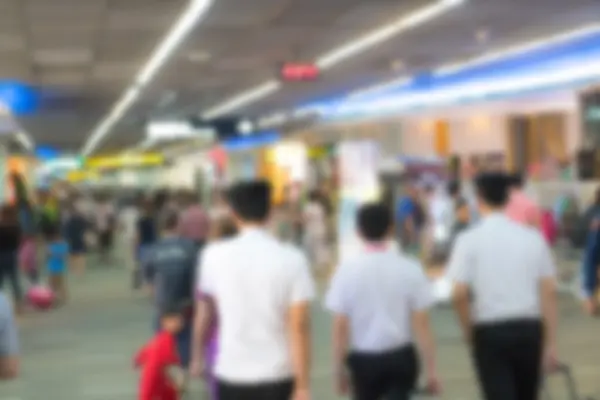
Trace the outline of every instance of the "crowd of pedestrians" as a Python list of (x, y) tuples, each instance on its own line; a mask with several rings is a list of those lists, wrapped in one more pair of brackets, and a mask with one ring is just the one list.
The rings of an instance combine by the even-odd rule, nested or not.
[[(85, 274), (85, 255), (94, 241), (101, 261), (110, 263), (114, 234), (125, 238), (125, 264), (131, 270), (135, 289), (144, 289), (152, 299), (154, 315), (147, 328), (157, 334), (138, 353), (134, 362), (141, 369), (140, 400), (177, 400), (186, 385), (182, 376), (204, 377), (212, 399), (302, 400), (311, 398), (311, 304), (317, 296), (314, 267), (330, 263), (326, 222), (330, 211), (319, 192), (311, 192), (303, 209), (289, 203), (273, 208), (271, 186), (262, 180), (237, 183), (214, 195), (212, 205), (207, 207), (190, 191), (139, 196), (118, 207), (109, 197), (103, 196), (90, 209), (99, 211), (88, 214), (79, 197), (59, 206), (59, 216), (50, 204), (38, 224), (46, 253), (46, 269), (51, 287), (62, 303), (68, 301), (66, 271)], [(414, 190), (393, 209), (382, 203), (363, 204), (356, 215), (356, 228), (363, 244), (360, 252), (336, 267), (325, 296), (325, 307), (332, 315), (333, 382), (339, 393), (358, 400), (411, 399), (422, 376), (428, 393), (437, 394), (443, 390), (443, 378), (436, 369), (436, 347), (428, 313), (435, 301), (430, 282), (421, 263), (402, 249), (420, 243), (416, 238), (426, 231), (437, 231), (427, 226), (434, 220), (447, 226), (452, 242), (446, 269), (453, 286), (452, 299), (485, 400), (537, 400), (543, 373), (558, 368), (556, 272), (549, 244), (542, 234), (536, 206), (522, 193), (520, 180), (502, 173), (484, 173), (474, 181), (476, 198), (464, 199), (458, 184), (450, 183), (445, 194), (428, 187), (429, 210), (415, 200)], [(22, 225), (8, 207), (0, 212), (0, 258), (5, 260), (0, 278), (12, 283), (17, 306), (23, 295), (18, 282), (18, 254), (31, 240), (31, 232), (21, 238)], [(0, 378), (16, 375), (17, 339), (9, 303), (0, 295)], [(390, 245), (399, 235), (404, 246)]]
[[(275, 234), (270, 223), (272, 212), (270, 186), (262, 180), (235, 184), (227, 190), (228, 221), (236, 226), (227, 235), (216, 234), (194, 249), (198, 252), (196, 265), (181, 253), (181, 265), (170, 259), (160, 268), (150, 267), (146, 276), (151, 278), (157, 304), (157, 315), (171, 315), (174, 303), (182, 303), (180, 330), (170, 339), (181, 363), (194, 376), (206, 376), (213, 399), (293, 399), (311, 399), (311, 302), (317, 297), (311, 264), (315, 262), (314, 255)], [(514, 192), (514, 178), (500, 173), (488, 173), (475, 180), (478, 224), (469, 225), (470, 214), (455, 185), (451, 190), (460, 228), (450, 255), (447, 272), (453, 283), (453, 300), (466, 341), (472, 354), (483, 397), (489, 400), (532, 400), (537, 398), (543, 373), (557, 368), (556, 329), (557, 314), (555, 268), (549, 246), (532, 220), (521, 221), (508, 212)], [(325, 306), (333, 315), (332, 342), (335, 384), (340, 394), (363, 400), (390, 399), (409, 400), (416, 391), (419, 378), (423, 375), (426, 391), (432, 394), (441, 393), (443, 377), (437, 374), (434, 336), (429, 321), (429, 311), (434, 301), (431, 285), (421, 264), (391, 243), (396, 235), (393, 211), (382, 203), (364, 204), (357, 213), (356, 226), (364, 245), (361, 252), (337, 267), (325, 297)], [(179, 287), (188, 294), (164, 296), (168, 288)], [(156, 265), (177, 252), (149, 257)], [(194, 288), (184, 287), (189, 275), (196, 273)], [(189, 343), (189, 323), (193, 326)], [(142, 380), (147, 388), (150, 378)], [(179, 270), (180, 278), (172, 277)]]

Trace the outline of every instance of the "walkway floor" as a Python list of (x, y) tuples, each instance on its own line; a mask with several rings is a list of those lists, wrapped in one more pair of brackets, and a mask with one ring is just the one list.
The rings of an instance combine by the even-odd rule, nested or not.
[[(72, 302), (63, 309), (51, 312), (26, 315), (21, 322), (23, 357), (23, 373), (17, 381), (0, 384), (0, 400), (135, 400), (136, 375), (132, 368), (132, 355), (149, 335), (150, 309), (147, 300), (130, 292), (127, 272), (117, 268), (107, 269), (95, 268), (82, 280), (72, 279)], [(562, 357), (574, 366), (577, 380), (584, 394), (593, 394), (600, 400), (600, 343), (599, 332), (600, 322), (582, 317), (576, 304), (565, 298), (561, 303), (561, 343)], [(439, 309), (434, 312), (434, 324), (438, 337), (440, 371), (445, 389), (442, 399), (457, 400), (476, 400), (477, 396), (465, 347), (461, 342), (458, 328), (450, 309)], [(314, 329), (315, 357), (314, 380), (314, 400), (328, 400), (337, 398), (333, 393), (330, 371), (329, 320), (316, 303)], [(552, 379), (551, 384), (554, 393), (553, 400), (567, 400), (561, 381)], [(198, 387), (190, 394), (189, 399), (203, 399), (202, 390)]]

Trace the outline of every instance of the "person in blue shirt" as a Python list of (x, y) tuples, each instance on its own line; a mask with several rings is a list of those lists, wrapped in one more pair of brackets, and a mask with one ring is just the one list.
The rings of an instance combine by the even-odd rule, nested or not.
[(67, 262), (69, 254), (69, 247), (67, 243), (61, 236), (59, 226), (48, 229), (48, 240), (46, 250), (46, 266), (49, 279), (49, 284), (56, 297), (57, 303), (64, 304), (67, 300), (68, 295), (66, 279), (67, 269)]
[(419, 233), (422, 226), (422, 209), (418, 201), (418, 191), (414, 186), (410, 186), (407, 191), (407, 194), (399, 199), (396, 204), (395, 213), (396, 224), (398, 231), (402, 247), (405, 249), (418, 245), (420, 235)]

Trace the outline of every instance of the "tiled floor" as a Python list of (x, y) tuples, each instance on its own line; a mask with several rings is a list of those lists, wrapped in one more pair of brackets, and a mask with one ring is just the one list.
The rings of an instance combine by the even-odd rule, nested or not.
[[(129, 277), (122, 269), (91, 268), (85, 279), (71, 281), (72, 303), (59, 311), (26, 315), (21, 322), (23, 357), (23, 373), (17, 381), (0, 384), (0, 400), (124, 400), (135, 399), (136, 374), (132, 367), (132, 355), (150, 334), (150, 310), (147, 299), (129, 291)], [(600, 321), (583, 318), (574, 302), (565, 298), (561, 304), (561, 348), (564, 359), (573, 365), (582, 392), (600, 397)], [(442, 308), (435, 311), (433, 317), (439, 348), (439, 365), (445, 391), (442, 398), (452, 400), (476, 400), (477, 396), (466, 350), (461, 341), (458, 328), (450, 310)], [(333, 394), (330, 371), (329, 319), (316, 303), (314, 329), (315, 360), (314, 373), (314, 400), (328, 400), (338, 398)], [(552, 379), (550, 385), (555, 394), (553, 400), (567, 400), (558, 378)], [(198, 387), (190, 394), (189, 399), (203, 399), (202, 390)]]

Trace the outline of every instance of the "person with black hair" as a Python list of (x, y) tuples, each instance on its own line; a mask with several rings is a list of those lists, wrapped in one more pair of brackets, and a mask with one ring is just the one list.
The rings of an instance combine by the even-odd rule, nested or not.
[(141, 286), (142, 280), (142, 265), (148, 257), (149, 251), (157, 240), (159, 235), (157, 226), (156, 215), (157, 213), (153, 202), (149, 199), (142, 199), (139, 206), (140, 211), (136, 223), (136, 229), (135, 248), (137, 259), (136, 269), (133, 272), (133, 288), (137, 289)]
[[(205, 249), (199, 261), (199, 277), (197, 291), (204, 295), (197, 302), (195, 330), (195, 343), (205, 343), (218, 307), (219, 328), (217, 334), (219, 349), (216, 360), (215, 372), (218, 382), (218, 399), (223, 400), (268, 399), (273, 400), (302, 400), (310, 398), (310, 303), (316, 293), (307, 260), (300, 250), (275, 238), (267, 229), (271, 208), (271, 186), (265, 181), (250, 181), (235, 184), (229, 189), (228, 200), (239, 234), (229, 240), (212, 242)], [(191, 371), (199, 375), (205, 364), (204, 347), (195, 345)]]
[(18, 313), (23, 312), (23, 291), (19, 276), (18, 253), (22, 237), (22, 231), (19, 225), (18, 217), (16, 208), (7, 204), (3, 204), (0, 209), (0, 290), (3, 290), (7, 281), (11, 287), (15, 307)]
[[(357, 400), (376, 400), (387, 398), (406, 400), (411, 399), (419, 376), (419, 364), (414, 340), (420, 345), (425, 374), (429, 390), (435, 393), (440, 389), (435, 363), (435, 346), (429, 322), (429, 309), (433, 302), (433, 293), (421, 266), (413, 259), (408, 257), (389, 244), (393, 234), (393, 217), (389, 208), (380, 203), (364, 204), (359, 210), (357, 219), (358, 233), (365, 244), (365, 250), (355, 257), (345, 262), (337, 268), (326, 297), (326, 307), (334, 314), (333, 339), (335, 374), (340, 395), (346, 395), (349, 387), (353, 390), (353, 398)], [(350, 374), (351, 385), (347, 384), (346, 367)]]
[[(179, 219), (177, 213), (171, 213), (163, 216), (161, 223), (161, 237), (147, 248), (146, 253), (141, 261), (141, 267), (143, 274), (144, 280), (150, 290), (157, 311), (169, 304), (178, 304), (187, 305), (187, 312), (184, 319), (184, 324), (176, 336), (177, 345), (181, 362), (184, 367), (188, 367), (191, 350), (193, 309), (194, 301), (194, 280), (197, 251), (195, 243), (188, 239), (180, 237), (177, 233)], [(160, 328), (157, 317), (154, 322), (156, 330)]]
[(509, 198), (510, 180), (504, 173), (487, 173), (476, 178), (476, 184), (481, 221), (458, 237), (448, 265), (448, 276), (453, 283), (453, 300), (466, 341), (471, 346), (483, 396), (487, 400), (533, 400), (538, 399), (543, 365), (554, 369), (557, 365), (556, 331), (557, 327), (556, 271), (549, 246), (539, 231), (531, 227), (511, 220), (504, 211)]
[(456, 201), (460, 200), (461, 194), (461, 187), (460, 182), (456, 180), (453, 180), (447, 183), (447, 192), (450, 197), (454, 200)]

